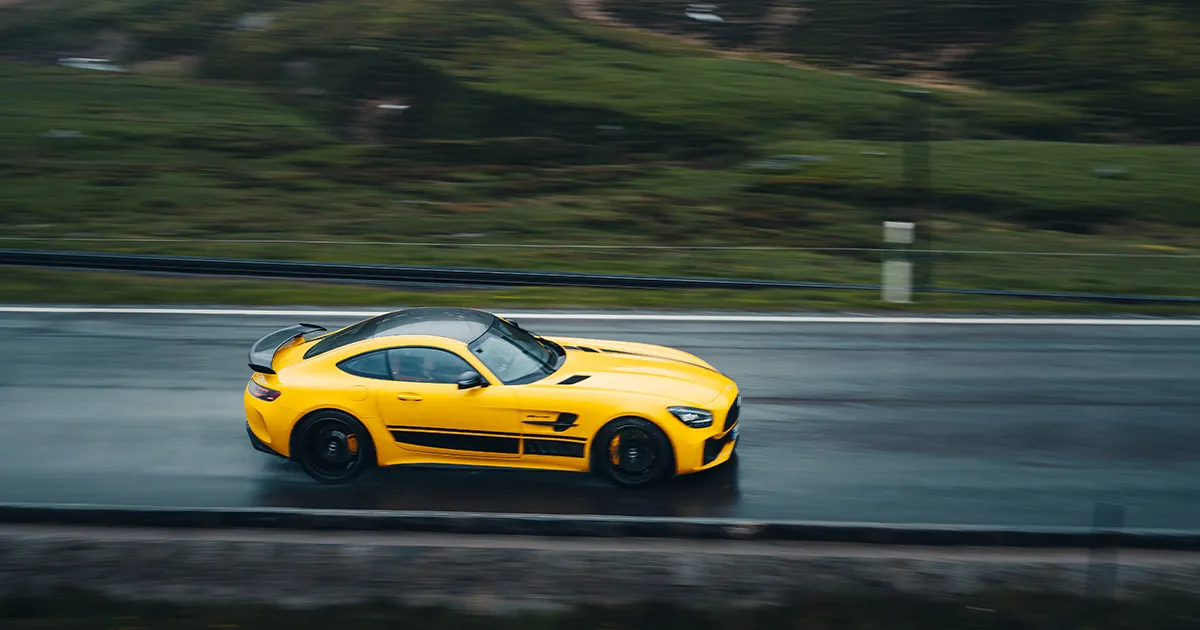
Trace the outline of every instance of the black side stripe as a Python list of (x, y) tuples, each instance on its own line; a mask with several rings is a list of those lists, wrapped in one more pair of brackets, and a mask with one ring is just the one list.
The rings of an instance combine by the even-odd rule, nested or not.
[[(519, 438), (523, 435), (519, 433), (503, 432), (494, 432), (475, 430), (409, 426), (389, 426), (388, 428), (392, 433), (401, 432), (441, 433)], [(562, 426), (564, 430), (574, 425), (574, 420), (578, 417), (573, 414), (560, 414), (571, 417), (570, 424), (560, 424), (561, 420), (543, 422), (539, 421), (525, 421), (526, 424), (553, 426)], [(544, 436), (549, 439), (572, 441), (582, 441), (586, 442), (587, 438), (567, 436)]]
[(588, 438), (573, 438), (570, 436), (547, 436), (547, 434), (541, 433), (533, 433), (523, 438), (526, 439), (532, 439), (536, 438), (541, 439), (551, 439), (555, 442), (576, 442), (580, 443), (587, 442)]
[(515, 437), (520, 437), (521, 433), (509, 432), (500, 432), (444, 428), (427, 427), (398, 425), (388, 427), (391, 431), (400, 430), (430, 432), (485, 435), (492, 436)]
[[(517, 453), (514, 445), (523, 438), (520, 433), (410, 426), (388, 426), (394, 439), (398, 442), (414, 445), (448, 449), (511, 454)], [(540, 442), (558, 442), (566, 444), (586, 443), (587, 437), (539, 435), (524, 437), (526, 441), (532, 440)], [(542, 422), (536, 421), (524, 421), (528, 424), (554, 426), (556, 432), (563, 431), (575, 424), (576, 414), (560, 414), (559, 420)], [(567, 425), (561, 422), (567, 420)]]
[(525, 455), (553, 456), (579, 458), (585, 457), (585, 439), (539, 438), (530, 438), (522, 439), (490, 436), (392, 430), (392, 435), (396, 442), (416, 446), (483, 453), (519, 455), (522, 444)]
[(471, 435), (443, 432), (431, 432), (392, 430), (392, 436), (397, 442), (412, 445), (453, 450), (516, 455), (520, 453), (520, 440), (515, 437), (499, 437), (487, 435)]
[(585, 454), (585, 445), (581, 442), (572, 442), (555, 439), (524, 439), (524, 454), (529, 455), (553, 456), (577, 458), (583, 458)]

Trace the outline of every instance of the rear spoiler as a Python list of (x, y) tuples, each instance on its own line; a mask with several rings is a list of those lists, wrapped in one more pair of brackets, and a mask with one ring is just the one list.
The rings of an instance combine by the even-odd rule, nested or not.
[(274, 356), (280, 348), (297, 338), (313, 332), (328, 330), (322, 326), (301, 323), (297, 325), (278, 330), (258, 340), (252, 347), (249, 353), (249, 367), (256, 372), (267, 374), (276, 374), (272, 367)]

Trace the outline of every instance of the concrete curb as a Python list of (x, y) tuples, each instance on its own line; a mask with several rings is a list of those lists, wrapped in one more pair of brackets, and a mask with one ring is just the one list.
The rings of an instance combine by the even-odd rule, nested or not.
[(1094, 530), (1079, 528), (1022, 528), (786, 521), (762, 521), (574, 515), (540, 515), (443, 512), (410, 512), (337, 510), (177, 508), (65, 505), (0, 504), (0, 523), (116, 527), (214, 529), (260, 529), (318, 531), (413, 532), (453, 534), (604, 538), (649, 538), (803, 542), (948, 547), (1117, 548), (1200, 551), (1200, 532), (1164, 530)]

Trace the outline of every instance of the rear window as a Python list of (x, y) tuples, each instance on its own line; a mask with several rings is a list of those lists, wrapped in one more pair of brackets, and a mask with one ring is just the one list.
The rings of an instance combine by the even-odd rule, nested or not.
[(338, 363), (338, 367), (344, 371), (353, 375), (368, 378), (390, 380), (391, 376), (388, 363), (386, 350), (379, 350), (354, 357)]
[(304, 358), (308, 359), (313, 357), (359, 341), (371, 338), (382, 320), (386, 319), (387, 315), (380, 315), (339, 330), (323, 337), (314, 345), (305, 352)]

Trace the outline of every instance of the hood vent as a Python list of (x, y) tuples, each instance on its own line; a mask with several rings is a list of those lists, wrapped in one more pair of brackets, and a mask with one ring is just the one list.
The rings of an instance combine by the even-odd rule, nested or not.
[(560, 385), (572, 385), (587, 379), (590, 378), (590, 375), (580, 375), (576, 374), (569, 377), (558, 383)]

